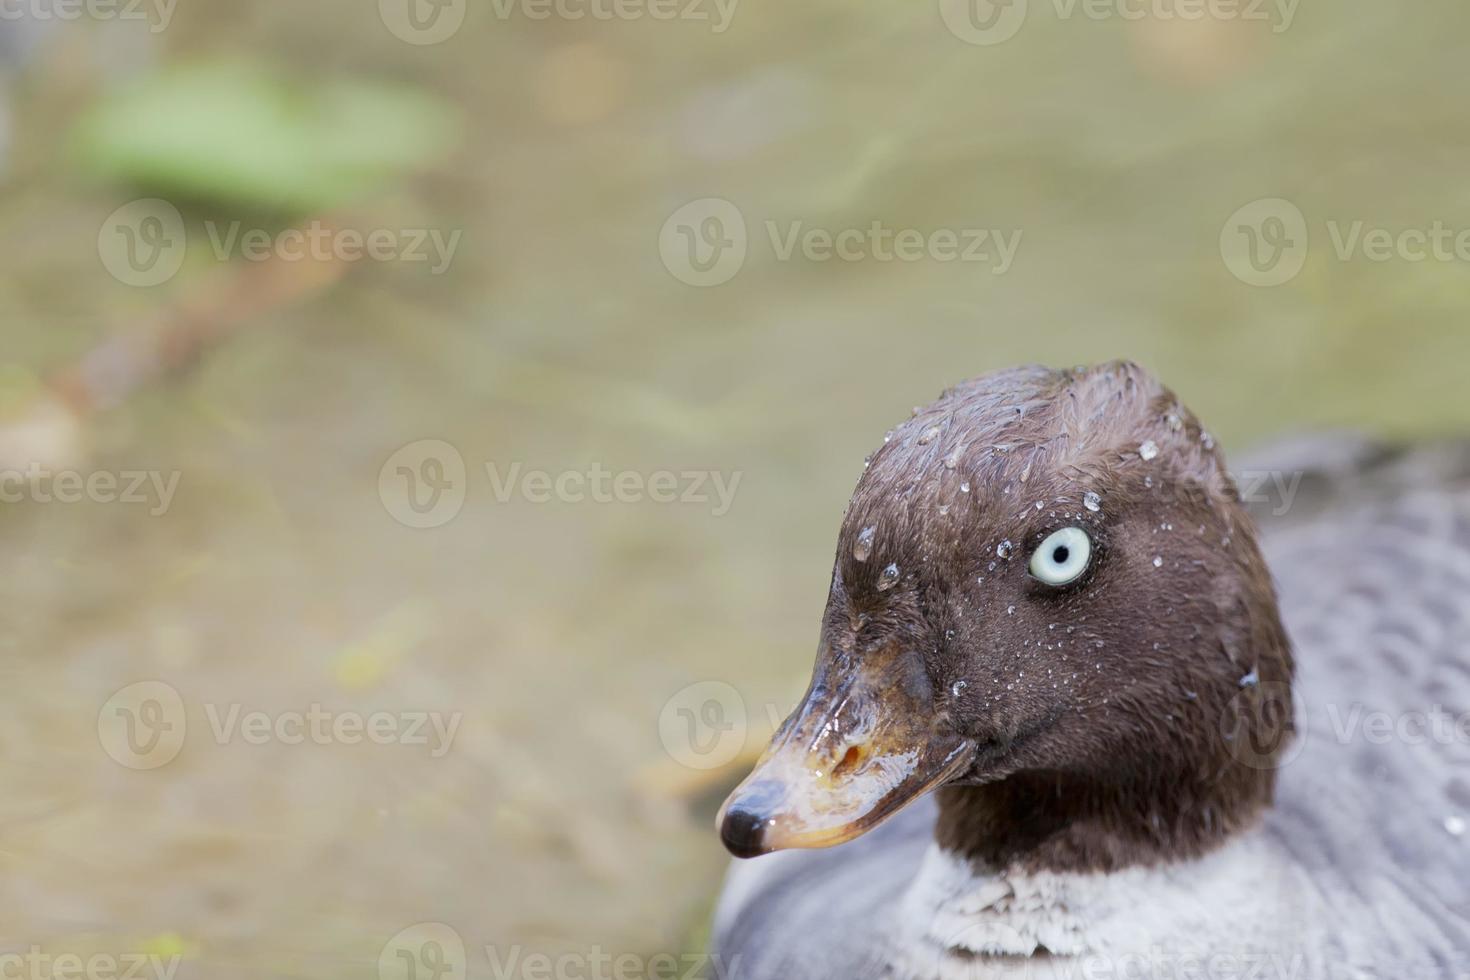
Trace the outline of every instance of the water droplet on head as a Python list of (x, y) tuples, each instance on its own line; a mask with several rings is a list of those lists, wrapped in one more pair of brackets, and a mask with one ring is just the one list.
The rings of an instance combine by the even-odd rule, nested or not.
[(925, 445), (934, 441), (940, 435), (940, 427), (936, 425), (927, 428), (921, 433), (917, 440), (918, 445)]
[(853, 558), (859, 562), (865, 562), (869, 557), (871, 553), (876, 530), (875, 526), (867, 526), (860, 531), (855, 540), (852, 551)]
[(1008, 615), (1014, 615), (1015, 609), (1015, 605), (1009, 605), (1006, 611)]
[(1157, 568), (1162, 566), (1163, 562), (1161, 556), (1155, 556), (1152, 560), (1153, 566)]
[(1083, 497), (1083, 504), (1088, 511), (1097, 512), (1100, 510), (1100, 495), (1093, 491), (1086, 491)]
[(884, 443), (886, 444), (891, 441), (894, 435), (894, 430), (890, 429), (885, 433), (884, 438)]
[(1205, 450), (1212, 450), (1215, 445), (1215, 441), (1212, 435), (1207, 432), (1202, 432), (1200, 441), (1202, 446)]
[(951, 694), (956, 697), (960, 696), (967, 686), (967, 682), (963, 680), (957, 680), (951, 685)]
[(1238, 683), (1241, 688), (1253, 687), (1259, 683), (1259, 678), (1258, 667), (1253, 667), (1251, 671), (1239, 679)]
[(971, 485), (967, 482), (962, 482), (960, 485), (960, 492), (968, 494), (971, 490)]
[(962, 455), (964, 449), (963, 445), (956, 445), (944, 459), (944, 464), (947, 469), (955, 469)]
[(1182, 417), (1176, 412), (1172, 411), (1166, 414), (1165, 419), (1166, 424), (1171, 431), (1179, 431), (1182, 427)]
[(939, 514), (942, 516), (947, 516), (950, 510), (950, 505), (946, 504), (939, 507)]
[(882, 592), (891, 588), (898, 580), (900, 573), (899, 569), (896, 563), (891, 563), (882, 570), (877, 586), (878, 591)]
[(1010, 556), (1013, 550), (1012, 542), (1008, 539), (1005, 539), (996, 547), (996, 553), (999, 558), (1006, 559)]
[(1140, 446), (1138, 451), (1140, 458), (1146, 461), (1151, 460), (1157, 456), (1158, 452), (1158, 446), (1151, 440), (1146, 440)]

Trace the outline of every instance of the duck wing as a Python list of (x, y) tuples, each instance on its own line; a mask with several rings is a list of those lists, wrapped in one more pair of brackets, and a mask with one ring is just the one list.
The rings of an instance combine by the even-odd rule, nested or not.
[[(1391, 446), (1344, 435), (1285, 443), (1249, 457), (1235, 472), (1261, 529), (1262, 546), (1277, 583), (1283, 619), (1295, 645), (1298, 741), (1279, 774), (1277, 804), (1268, 818), (1267, 828), (1314, 883), (1322, 904), (1299, 921), (1303, 946), (1338, 958), (1349, 975), (1460, 977), (1470, 973), (1470, 613), (1470, 442)], [(1260, 499), (1250, 499), (1245, 483), (1257, 479)]]

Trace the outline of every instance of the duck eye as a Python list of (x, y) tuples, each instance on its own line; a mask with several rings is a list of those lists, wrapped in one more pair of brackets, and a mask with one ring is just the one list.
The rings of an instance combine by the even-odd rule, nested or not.
[(1076, 580), (1088, 567), (1091, 554), (1091, 542), (1086, 532), (1078, 527), (1069, 527), (1055, 531), (1042, 541), (1032, 554), (1029, 565), (1030, 574), (1039, 581), (1052, 586), (1062, 586)]

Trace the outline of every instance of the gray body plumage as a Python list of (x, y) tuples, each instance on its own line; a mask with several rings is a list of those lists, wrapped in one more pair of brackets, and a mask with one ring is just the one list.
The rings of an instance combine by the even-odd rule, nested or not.
[[(1470, 447), (1458, 445), (1395, 452), (1350, 438), (1283, 445), (1235, 468), (1256, 519), (1297, 656), (1297, 740), (1281, 768), (1275, 805), (1256, 828), (1195, 868), (1090, 877), (1083, 888), (1102, 905), (1119, 898), (1139, 908), (1130, 927), (1146, 933), (1153, 955), (1109, 964), (1110, 972), (1077, 973), (1063, 957), (984, 956), (961, 950), (902, 948), (915, 938), (911, 898), (931, 856), (935, 805), (923, 799), (868, 836), (833, 850), (776, 854), (733, 866), (715, 921), (715, 953), (725, 976), (747, 980), (811, 980), (933, 976), (1080, 976), (1470, 978)], [(1149, 907), (1148, 889), (1190, 896), (1183, 912)], [(1222, 952), (1219, 961), (1174, 958), (1179, 950)], [(1253, 492), (1246, 484), (1254, 473), (1279, 474)]]

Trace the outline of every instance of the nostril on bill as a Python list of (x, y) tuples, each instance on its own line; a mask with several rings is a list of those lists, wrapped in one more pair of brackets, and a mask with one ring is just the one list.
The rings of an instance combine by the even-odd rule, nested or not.
[(860, 765), (865, 757), (865, 751), (858, 745), (850, 745), (832, 770), (832, 776), (839, 777), (850, 773)]

